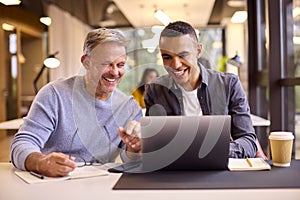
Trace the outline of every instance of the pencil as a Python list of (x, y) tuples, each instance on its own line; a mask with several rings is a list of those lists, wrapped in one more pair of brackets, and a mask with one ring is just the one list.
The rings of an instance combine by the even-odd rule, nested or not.
[(246, 156), (246, 160), (249, 166), (252, 167), (253, 167), (253, 166), (249, 158), (247, 157)]

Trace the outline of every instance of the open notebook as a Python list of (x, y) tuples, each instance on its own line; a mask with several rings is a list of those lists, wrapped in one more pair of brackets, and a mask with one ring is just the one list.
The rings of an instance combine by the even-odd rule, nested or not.
[(72, 172), (68, 174), (70, 175), (63, 177), (49, 177), (43, 176), (43, 178), (36, 176), (27, 171), (21, 171), (19, 170), (15, 171), (15, 174), (26, 182), (30, 184), (37, 183), (49, 182), (58, 181), (68, 180), (73, 179), (86, 178), (98, 176), (103, 176), (108, 174), (109, 173), (105, 170), (97, 168), (99, 167), (93, 166), (85, 166), (83, 167), (78, 167)]
[(260, 170), (270, 170), (271, 168), (271, 167), (266, 161), (261, 158), (255, 158), (239, 159), (229, 158), (228, 169), (231, 171), (243, 171)]

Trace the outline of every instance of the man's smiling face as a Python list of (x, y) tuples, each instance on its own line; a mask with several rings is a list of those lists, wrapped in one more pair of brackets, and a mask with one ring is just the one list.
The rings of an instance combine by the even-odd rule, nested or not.
[(197, 64), (197, 61), (200, 55), (201, 51), (201, 45), (198, 45), (197, 43), (189, 34), (173, 37), (161, 37), (160, 42), (160, 49), (164, 66), (168, 73), (172, 76), (175, 81), (183, 87), (188, 90), (192, 90), (196, 87), (199, 80), (200, 74), (200, 70)]
[(120, 81), (124, 74), (124, 68), (126, 61), (126, 51), (124, 46), (122, 46), (115, 42), (106, 42), (95, 47), (87, 59), (89, 60), (87, 70), (87, 83), (89, 88), (94, 88), (96, 97), (105, 97), (109, 96), (113, 92), (117, 85)]

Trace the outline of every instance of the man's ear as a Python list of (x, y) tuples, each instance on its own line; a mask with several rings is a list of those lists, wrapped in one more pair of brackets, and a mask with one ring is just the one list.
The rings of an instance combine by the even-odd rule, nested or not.
[(86, 69), (88, 69), (90, 65), (89, 58), (88, 59), (87, 55), (82, 55), (81, 58), (81, 62), (85, 68)]
[(202, 50), (202, 44), (198, 44), (197, 47), (197, 58), (201, 58), (200, 57)]

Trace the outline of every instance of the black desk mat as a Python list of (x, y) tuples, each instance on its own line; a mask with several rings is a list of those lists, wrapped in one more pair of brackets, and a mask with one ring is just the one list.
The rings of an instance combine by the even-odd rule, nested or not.
[(271, 171), (226, 171), (228, 170), (220, 171), (160, 171), (142, 174), (126, 173), (122, 174), (122, 175), (113, 188), (115, 190), (128, 190), (135, 189), (133, 190), (158, 189), (254, 189), (277, 188), (300, 188), (300, 160), (293, 160), (290, 167), (286, 168), (272, 167)]

